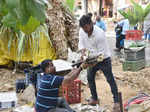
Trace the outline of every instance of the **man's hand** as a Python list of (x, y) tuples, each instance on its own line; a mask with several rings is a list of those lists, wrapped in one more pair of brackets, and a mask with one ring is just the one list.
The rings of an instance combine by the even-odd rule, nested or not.
[(89, 51), (87, 49), (83, 49), (79, 52), (81, 52), (81, 60), (86, 60), (87, 59), (89, 55)]
[(104, 55), (102, 54), (98, 56), (97, 60), (98, 62), (102, 62), (104, 59)]
[(82, 70), (88, 68), (89, 66), (90, 65), (86, 63), (82, 63), (80, 66)]
[(80, 67), (78, 68), (73, 68), (70, 73), (68, 73), (65, 77), (64, 75), (64, 79), (62, 83), (64, 85), (68, 85), (69, 84), (78, 77), (82, 69)]
[(85, 69), (89, 68), (87, 67), (92, 67), (96, 65), (97, 64), (88, 64), (85, 62), (86, 63), (82, 63), (80, 66), (82, 70)]

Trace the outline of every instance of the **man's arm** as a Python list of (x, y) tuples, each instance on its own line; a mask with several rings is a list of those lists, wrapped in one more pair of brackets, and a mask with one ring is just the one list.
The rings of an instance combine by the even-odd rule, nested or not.
[(85, 49), (84, 40), (83, 40), (85, 33), (81, 27), (79, 31), (79, 36), (78, 49), (79, 51), (83, 49)]
[(79, 68), (75, 68), (69, 73), (65, 76), (64, 75), (64, 79), (62, 83), (64, 85), (68, 85), (69, 84), (78, 77), (82, 69), (80, 66)]

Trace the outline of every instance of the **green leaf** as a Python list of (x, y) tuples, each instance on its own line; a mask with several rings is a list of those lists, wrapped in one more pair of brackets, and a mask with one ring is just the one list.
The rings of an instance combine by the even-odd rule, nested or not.
[(8, 9), (6, 4), (5, 1), (6, 0), (0, 0), (0, 16), (1, 18), (7, 14), (8, 13)]
[(146, 7), (144, 11), (144, 17), (148, 17), (147, 16), (150, 12), (150, 2)]
[(17, 20), (16, 16), (13, 12), (9, 12), (6, 16), (3, 17), (2, 22), (4, 25), (4, 26), (9, 27), (11, 27), (16, 28)]
[(39, 25), (40, 27), (40, 22), (36, 19), (31, 16), (27, 24), (25, 25), (21, 25), (21, 24), (18, 26), (20, 30), (26, 34), (27, 35), (29, 35), (36, 30)]
[(73, 12), (75, 0), (66, 0), (66, 4), (69, 8), (71, 12), (72, 11)]
[(28, 21), (30, 17), (30, 14), (27, 9), (29, 7), (25, 4), (27, 3), (25, 1), (27, 0), (20, 0), (20, 2), (18, 8), (17, 7), (16, 12), (18, 19), (19, 23), (21, 23), (23, 25), (27, 24)]
[(21, 0), (5, 0), (7, 6), (10, 10), (15, 8), (17, 8), (15, 7), (19, 5), (19, 1)]
[(46, 18), (46, 7), (44, 3), (45, 2), (41, 2), (38, 0), (25, 0), (26, 2), (27, 10), (30, 15), (31, 16), (32, 16), (42, 23), (44, 23)]
[(144, 11), (142, 7), (143, 6), (138, 5), (140, 4), (134, 3), (134, 12), (138, 18), (139, 22), (144, 21), (143, 15), (144, 17)]
[(122, 10), (119, 10), (119, 12), (124, 18), (128, 19), (128, 14)]
[(19, 36), (18, 40), (18, 44), (17, 53), (19, 58), (22, 56), (23, 52), (23, 51), (25, 47), (24, 42), (25, 44), (25, 38), (26, 40), (24, 33), (19, 32), (21, 33), (19, 34), (18, 38)]
[(150, 5), (148, 5), (145, 9), (145, 11), (142, 7), (142, 6), (137, 3), (133, 0), (130, 0), (133, 6), (131, 7), (133, 8), (128, 8), (127, 11), (124, 11), (122, 10), (118, 12), (123, 16), (124, 16), (124, 18), (128, 19), (130, 23), (130, 25), (134, 26), (135, 25), (138, 23), (142, 23), (143, 22), (145, 18), (148, 14), (150, 11)]

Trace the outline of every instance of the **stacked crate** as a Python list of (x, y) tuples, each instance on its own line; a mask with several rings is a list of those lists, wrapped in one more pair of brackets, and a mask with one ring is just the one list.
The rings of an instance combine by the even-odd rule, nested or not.
[(126, 49), (124, 50), (125, 60), (123, 63), (123, 70), (125, 71), (129, 71), (127, 70), (132, 71), (137, 71), (145, 67), (145, 48), (142, 49), (138, 51), (133, 51), (129, 49)]
[(71, 84), (67, 86), (63, 86), (62, 89), (62, 94), (63, 96), (69, 104), (71, 104), (80, 103), (81, 101), (81, 80), (75, 79), (77, 80), (74, 80)]
[[(145, 67), (145, 47), (137, 47), (139, 46), (132, 48), (134, 49), (130, 48), (124, 48), (124, 53), (125, 61), (123, 63), (123, 70), (126, 71), (137, 71)], [(140, 41), (142, 37), (142, 32), (138, 30), (129, 30), (131, 31), (127, 31), (126, 38), (127, 41), (133, 41), (137, 42), (135, 41)]]

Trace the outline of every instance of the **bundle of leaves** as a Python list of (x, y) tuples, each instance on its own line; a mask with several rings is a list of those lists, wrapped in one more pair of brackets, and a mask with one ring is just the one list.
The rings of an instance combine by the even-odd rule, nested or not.
[(131, 26), (134, 26), (139, 23), (141, 27), (142, 23), (143, 25), (144, 20), (150, 12), (150, 4), (147, 4), (146, 8), (142, 8), (142, 6), (135, 2), (133, 1), (135, 0), (130, 0), (132, 4), (132, 6), (126, 10), (119, 10), (119, 13), (126, 19), (128, 19)]
[[(47, 27), (48, 26), (44, 25), (46, 17), (46, 11), (48, 4), (49, 3), (45, 0), (0, 0), (0, 38), (4, 37), (9, 36), (8, 48), (10, 48), (12, 43), (14, 39), (17, 39), (17, 43), (16, 43), (18, 47), (17, 50), (18, 57), (22, 57), (21, 56), (24, 51), (24, 49), (27, 44), (27, 42), (29, 42), (32, 40), (36, 40), (38, 41), (40, 37), (40, 32), (44, 32), (49, 38), (48, 33)], [(37, 48), (38, 44), (38, 42), (34, 42), (33, 48)]]

